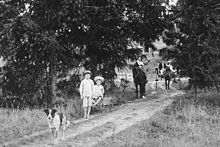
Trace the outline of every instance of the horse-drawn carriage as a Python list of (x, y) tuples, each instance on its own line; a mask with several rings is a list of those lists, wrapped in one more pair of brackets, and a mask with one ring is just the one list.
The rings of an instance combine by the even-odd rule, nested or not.
[(173, 67), (172, 63), (174, 62), (170, 61), (166, 62), (168, 63), (160, 63), (158, 68), (155, 68), (155, 71), (157, 75), (161, 80), (164, 79), (165, 81), (165, 86), (166, 90), (170, 90), (169, 89), (170, 82), (173, 77), (174, 81), (175, 82), (176, 82), (177, 72), (178, 71), (174, 68)]

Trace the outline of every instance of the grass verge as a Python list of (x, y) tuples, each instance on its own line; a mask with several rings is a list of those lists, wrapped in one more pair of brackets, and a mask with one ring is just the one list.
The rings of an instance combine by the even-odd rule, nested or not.
[(45, 117), (42, 111), (38, 110), (31, 110), (27, 109), (23, 110), (11, 109), (0, 109), (0, 144), (1, 144), (6, 141), (10, 141), (10, 140), (22, 137), (26, 135), (29, 135), (33, 133), (34, 132), (43, 130), (46, 128), (47, 124)]
[[(46, 116), (44, 113), (43, 109), (26, 109), (22, 110), (16, 109), (1, 109), (0, 107), (0, 144), (2, 144), (9, 141), (18, 139), (35, 133), (40, 131), (49, 130), (48, 127)], [(67, 103), (67, 107), (65, 112), (67, 116), (68, 120), (72, 120), (80, 118), (83, 115), (82, 102), (79, 97), (74, 97), (74, 99), (69, 99)], [(108, 96), (111, 96), (117, 98), (117, 103), (121, 104), (126, 103), (131, 100), (134, 100), (135, 94), (131, 89), (127, 89), (129, 90), (118, 90), (112, 91), (108, 93)], [(57, 108), (58, 110), (63, 108)]]
[(216, 93), (202, 94), (196, 96), (189, 94), (175, 98), (177, 99), (169, 107), (162, 112), (156, 114), (149, 120), (143, 121), (138, 124), (131, 127), (97, 144), (96, 147), (156, 147), (201, 147), (216, 146), (220, 146), (220, 113), (219, 100), (220, 94)]

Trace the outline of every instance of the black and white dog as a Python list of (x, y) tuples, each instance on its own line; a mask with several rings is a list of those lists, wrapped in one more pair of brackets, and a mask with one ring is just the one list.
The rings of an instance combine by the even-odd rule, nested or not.
[(48, 125), (49, 123), (49, 128), (51, 129), (53, 138), (56, 142), (57, 140), (59, 131), (60, 132), (62, 133), (62, 140), (64, 140), (64, 134), (65, 130), (70, 123), (71, 122), (67, 120), (65, 115), (63, 114), (65, 113), (58, 113), (56, 109), (45, 109), (44, 112), (46, 113), (47, 117)]

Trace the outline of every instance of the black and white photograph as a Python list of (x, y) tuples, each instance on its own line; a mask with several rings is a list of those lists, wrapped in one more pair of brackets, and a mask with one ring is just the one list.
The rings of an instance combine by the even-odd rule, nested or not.
[(216, 147), (220, 146), (220, 0), (214, 0), (0, 0), (0, 147)]

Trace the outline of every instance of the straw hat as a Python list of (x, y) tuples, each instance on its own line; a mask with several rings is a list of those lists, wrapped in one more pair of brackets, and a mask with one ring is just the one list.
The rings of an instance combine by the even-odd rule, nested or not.
[(91, 75), (91, 71), (87, 70), (84, 72), (84, 75), (89, 74)]
[(104, 80), (104, 78), (100, 76), (96, 76), (94, 79), (94, 81), (100, 80), (102, 83)]

